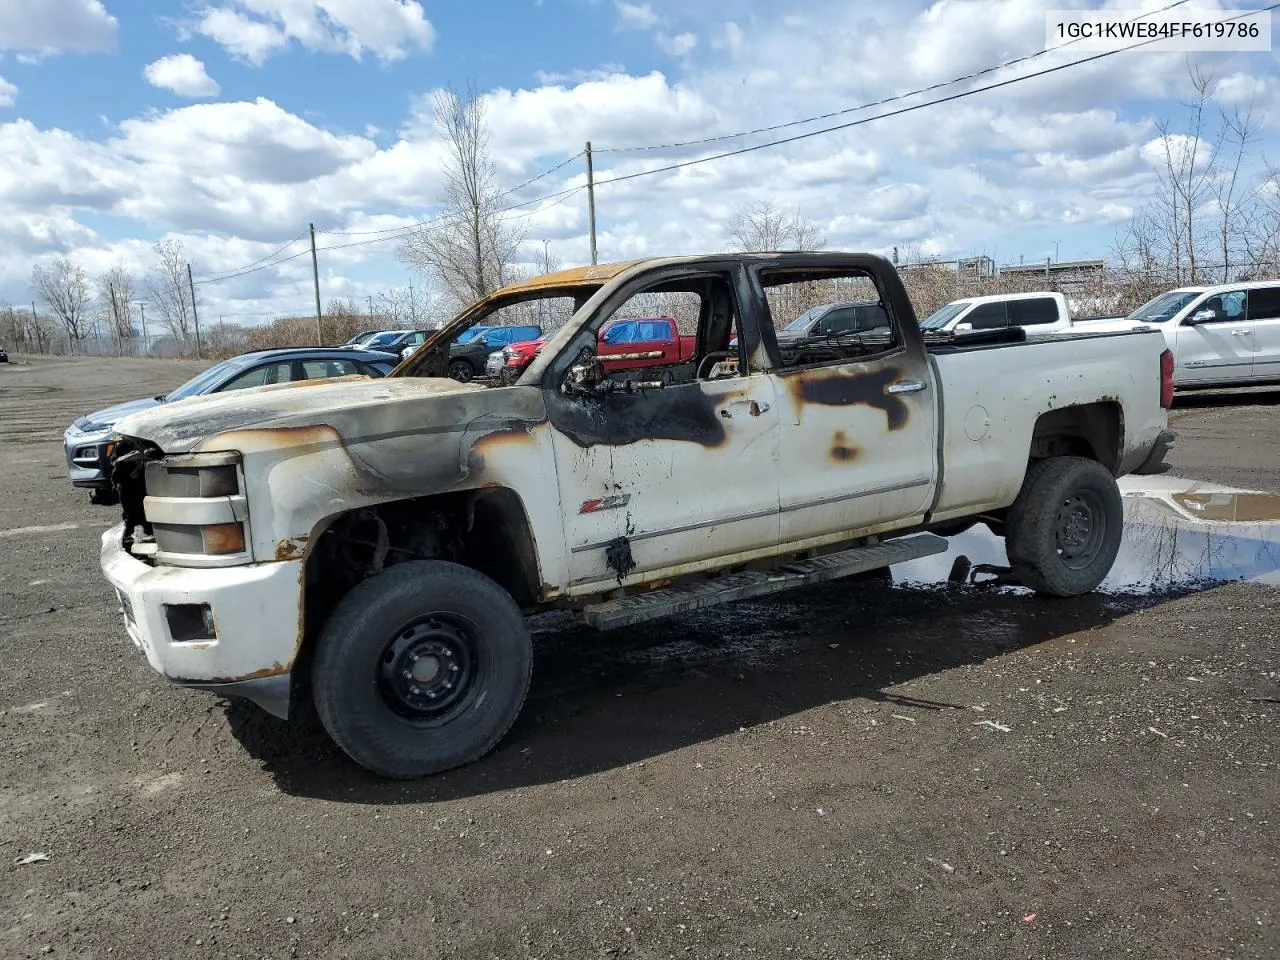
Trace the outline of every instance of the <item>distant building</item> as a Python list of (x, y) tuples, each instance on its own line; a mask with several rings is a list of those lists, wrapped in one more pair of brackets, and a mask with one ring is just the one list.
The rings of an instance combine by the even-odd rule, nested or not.
[(999, 267), (999, 274), (1011, 276), (1042, 277), (1057, 289), (1066, 292), (1088, 286), (1091, 281), (1101, 275), (1106, 269), (1105, 259), (1092, 259), (1090, 260), (1051, 261), (1004, 265)]

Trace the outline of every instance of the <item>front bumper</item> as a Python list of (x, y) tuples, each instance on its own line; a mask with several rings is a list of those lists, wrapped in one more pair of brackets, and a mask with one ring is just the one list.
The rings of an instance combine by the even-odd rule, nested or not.
[[(300, 646), (303, 559), (219, 568), (191, 568), (149, 565), (127, 553), (122, 546), (123, 523), (103, 533), (100, 559), (102, 571), (117, 594), (128, 635), (156, 671), (175, 683), (247, 697), (278, 716), (287, 716), (291, 670)], [(194, 640), (174, 640), (167, 605), (208, 604), (214, 623), (214, 637)]]
[(110, 430), (96, 433), (82, 433), (72, 428), (64, 432), (64, 453), (71, 481), (76, 487), (105, 488), (110, 487), (110, 480), (106, 471), (106, 460), (105, 447), (111, 436)]

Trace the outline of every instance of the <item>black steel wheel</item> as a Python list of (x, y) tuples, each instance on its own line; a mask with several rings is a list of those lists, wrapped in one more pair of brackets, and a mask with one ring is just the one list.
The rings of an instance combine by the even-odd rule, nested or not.
[(483, 668), (473, 637), (478, 628), (465, 619), (446, 612), (436, 612), (414, 621), (395, 633), (387, 645), (379, 666), (378, 675), (381, 693), (388, 706), (403, 716), (424, 723), (444, 723), (454, 711), (464, 709), (480, 684), (477, 679)]
[(338, 746), (358, 763), (379, 775), (413, 779), (473, 761), (489, 751), (508, 731), (523, 703), (531, 675), (531, 643), (524, 617), (512, 598), (495, 582), (474, 569), (435, 560), (399, 564), (359, 584), (341, 600), (319, 635), (311, 670), (312, 693), (321, 722)]
[(1018, 496), (1009, 511), (1005, 532), (1006, 548), (1015, 579), (1040, 593), (1056, 596), (1074, 596), (1094, 590), (1109, 573), (1119, 551), (1123, 530), (1123, 502), (1114, 476), (1097, 461), (1078, 457), (1058, 457), (1031, 463)]

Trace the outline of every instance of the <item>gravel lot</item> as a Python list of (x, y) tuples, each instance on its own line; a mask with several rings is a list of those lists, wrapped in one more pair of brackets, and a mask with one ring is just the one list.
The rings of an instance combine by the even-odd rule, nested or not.
[[(169, 389), (201, 367), (190, 362), (42, 360), (0, 367), (0, 743), (0, 957), (808, 957), (863, 958), (1264, 957), (1280, 953), (1280, 597), (1271, 585), (1179, 583), (1155, 594), (1116, 590), (1057, 603), (990, 589), (846, 582), (602, 636), (555, 616), (538, 622), (534, 685), (522, 719), (493, 755), (467, 768), (414, 784), (375, 781), (353, 766), (313, 726), (287, 727), (253, 708), (166, 686), (129, 642), (97, 564), (98, 537), (117, 511), (93, 506), (67, 483), (59, 437), (70, 420), (109, 403)], [(1280, 454), (1279, 392), (1182, 398), (1172, 420), (1180, 436), (1170, 474), (1264, 490), (1276, 488)], [(1239, 540), (1274, 574), (1257, 530)]]

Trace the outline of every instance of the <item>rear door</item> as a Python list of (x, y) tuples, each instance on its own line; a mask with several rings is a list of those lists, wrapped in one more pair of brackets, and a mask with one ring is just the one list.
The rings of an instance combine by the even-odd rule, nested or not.
[(892, 326), (869, 337), (856, 334), (829, 339), (834, 354), (817, 362), (793, 362), (774, 370), (779, 422), (779, 458), (780, 542), (805, 546), (851, 539), (884, 525), (902, 526), (923, 517), (931, 502), (936, 468), (936, 403), (931, 370), (912, 318), (895, 318), (870, 275), (851, 265), (847, 275), (828, 274), (815, 282), (804, 269), (760, 268), (754, 274), (768, 303), (782, 303), (820, 284), (857, 282), (866, 294), (877, 297)]
[(1252, 378), (1255, 352), (1251, 326), (1247, 316), (1248, 292), (1242, 289), (1212, 295), (1193, 307), (1177, 328), (1175, 356), (1176, 366), (1175, 381), (1180, 385), (1242, 381)]
[(1259, 381), (1280, 382), (1280, 286), (1251, 289), (1248, 294), (1247, 315), (1255, 350), (1252, 378)]

